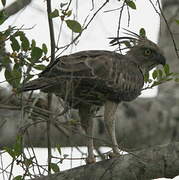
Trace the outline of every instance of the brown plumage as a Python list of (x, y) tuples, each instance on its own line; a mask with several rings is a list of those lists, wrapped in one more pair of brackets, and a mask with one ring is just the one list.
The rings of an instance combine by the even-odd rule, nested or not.
[(129, 33), (133, 37), (114, 38), (111, 42), (112, 45), (122, 43), (125, 41), (133, 42), (126, 55), (119, 54), (115, 52), (99, 50), (82, 51), (80, 52), (58, 58), (53, 64), (49, 66), (40, 74), (38, 79), (30, 81), (21, 88), (21, 91), (26, 91), (40, 89), (45, 92), (53, 92), (67, 102), (71, 107), (79, 109), (79, 114), (81, 119), (81, 123), (87, 134), (88, 138), (88, 161), (91, 162), (94, 160), (93, 149), (93, 118), (96, 107), (104, 105), (105, 106), (104, 115), (104, 121), (111, 140), (113, 151), (115, 154), (119, 154), (118, 146), (115, 135), (115, 127), (114, 116), (118, 104), (122, 101), (131, 101), (140, 95), (142, 89), (144, 84), (144, 73), (149, 72), (154, 67), (160, 64), (165, 64), (165, 59), (162, 52), (158, 46), (145, 37), (141, 37), (134, 33)]

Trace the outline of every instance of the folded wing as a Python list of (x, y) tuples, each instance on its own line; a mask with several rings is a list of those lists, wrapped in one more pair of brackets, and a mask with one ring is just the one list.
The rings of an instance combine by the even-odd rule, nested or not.
[(74, 101), (87, 101), (90, 103), (102, 105), (107, 99), (117, 102), (123, 101), (129, 101), (135, 99), (140, 93), (144, 82), (142, 73), (140, 69), (134, 62), (128, 59), (124, 56), (114, 52), (106, 51), (99, 51), (95, 50), (93, 51), (84, 51), (72, 54), (67, 56), (63, 56), (58, 59), (51, 65), (47, 67), (45, 71), (40, 74), (38, 79), (33, 80), (26, 84), (21, 90), (24, 91), (39, 89), (46, 92), (53, 92), (70, 102)]

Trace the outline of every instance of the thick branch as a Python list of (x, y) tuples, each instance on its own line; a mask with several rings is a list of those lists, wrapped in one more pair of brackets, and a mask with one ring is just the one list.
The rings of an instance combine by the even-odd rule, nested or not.
[(179, 142), (169, 144), (162, 146), (158, 146), (140, 151), (138, 151), (132, 154), (124, 155), (114, 159), (106, 160), (93, 164), (79, 167), (65, 171), (50, 176), (33, 179), (36, 180), (71, 180), (73, 179), (78, 180), (82, 180), (86, 179), (91, 180), (107, 180), (111, 179), (116, 180), (122, 179), (123, 180), (147, 180), (155, 178), (159, 178), (164, 177), (169, 178), (173, 178), (179, 174)]

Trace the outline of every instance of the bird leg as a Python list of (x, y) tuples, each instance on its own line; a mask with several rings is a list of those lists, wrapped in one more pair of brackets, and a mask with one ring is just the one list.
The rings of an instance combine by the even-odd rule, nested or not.
[(84, 105), (80, 105), (79, 110), (79, 115), (81, 120), (81, 124), (86, 133), (87, 139), (88, 156), (87, 160), (86, 161), (88, 164), (96, 162), (93, 151), (94, 147), (93, 140), (93, 121), (94, 111), (95, 113), (94, 108), (94, 106), (87, 104), (82, 104)]
[(114, 155), (119, 155), (120, 153), (119, 149), (118, 148), (118, 144), (116, 139), (115, 128), (115, 121), (114, 116), (117, 109), (118, 104), (114, 102), (108, 101), (105, 103), (104, 110), (104, 120), (105, 126), (107, 130), (109, 136), (112, 143), (112, 148)]

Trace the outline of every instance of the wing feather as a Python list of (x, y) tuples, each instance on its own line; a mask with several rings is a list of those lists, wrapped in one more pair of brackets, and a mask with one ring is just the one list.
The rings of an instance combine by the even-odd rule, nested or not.
[(41, 88), (48, 93), (48, 90), (54, 91), (55, 93), (59, 91), (61, 96), (65, 96), (63, 89), (65, 83), (72, 83), (71, 87), (75, 87), (73, 94), (75, 99), (92, 100), (101, 101), (101, 96), (105, 99), (110, 99), (114, 101), (118, 102), (122, 100), (131, 100), (137, 97), (140, 93), (144, 82), (142, 73), (140, 69), (134, 62), (122, 55), (109, 51), (84, 51), (72, 54), (67, 56), (63, 56), (56, 60), (54, 64), (50, 65), (47, 69), (40, 74), (39, 79), (44, 81), (46, 83), (41, 83), (36, 80), (33, 84), (32, 80), (30, 85), (25, 85), (24, 89), (36, 89)]
[(104, 56), (107, 54), (112, 53), (108, 51), (104, 51), (92, 50), (90, 51), (83, 51), (79, 52), (69, 55), (63, 56), (59, 58), (52, 64), (45, 69), (40, 75), (41, 76), (52, 76), (56, 74), (56, 73), (61, 71), (62, 73), (65, 72), (71, 72), (69, 73), (84, 71), (91, 70), (87, 64), (85, 62), (89, 60), (89, 61), (94, 58), (98, 59), (102, 56)]

